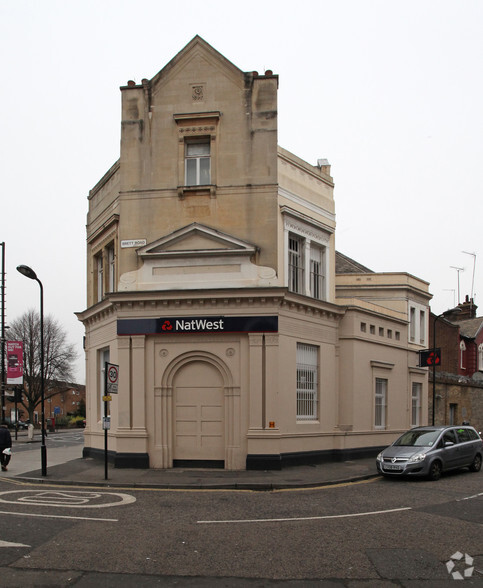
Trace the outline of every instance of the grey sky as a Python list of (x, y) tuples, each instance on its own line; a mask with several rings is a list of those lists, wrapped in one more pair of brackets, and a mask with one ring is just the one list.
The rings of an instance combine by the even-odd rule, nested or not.
[(38, 308), (39, 287), (14, 270), (19, 263), (31, 266), (42, 280), (45, 292), (45, 312), (58, 318), (79, 350), (76, 378), (84, 382), (82, 344), (83, 328), (72, 313), (85, 309), (85, 221), (88, 192), (119, 157), (121, 84), (152, 77), (197, 34), (244, 71), (272, 69), (279, 77), (279, 144), (315, 166), (318, 158), (328, 158), (335, 182), (337, 222), (336, 249), (376, 271), (410, 273), (430, 282), (434, 311), (440, 313), (457, 302), (458, 272), (449, 266), (464, 268), (459, 274), (460, 299), (471, 292), (474, 258), (461, 252), (476, 253), (475, 300), (483, 313), (483, 259), (481, 171), (483, 156), (483, 2), (467, 0), (455, 1), (325, 0), (220, 2), (216, 1), (92, 0), (0, 0), (0, 58), (2, 78), (0, 163), (2, 194), (0, 241), (6, 242), (7, 292), (7, 324), (29, 308)]

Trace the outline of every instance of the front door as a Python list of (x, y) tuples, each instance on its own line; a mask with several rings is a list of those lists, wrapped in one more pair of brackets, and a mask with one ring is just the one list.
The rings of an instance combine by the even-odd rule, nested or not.
[(224, 414), (224, 399), (223, 382), (220, 372), (212, 365), (203, 361), (194, 361), (183, 366), (176, 375), (174, 381), (174, 415), (173, 466), (204, 466), (223, 467), (225, 456)]

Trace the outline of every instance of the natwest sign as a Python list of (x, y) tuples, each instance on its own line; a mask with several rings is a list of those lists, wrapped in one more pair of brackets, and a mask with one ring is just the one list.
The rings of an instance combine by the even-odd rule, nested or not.
[(234, 316), (230, 317), (222, 316), (208, 317), (164, 317), (153, 319), (121, 319), (117, 321), (117, 335), (124, 335), (174, 334), (190, 333), (222, 333), (245, 332), (278, 332), (278, 316)]

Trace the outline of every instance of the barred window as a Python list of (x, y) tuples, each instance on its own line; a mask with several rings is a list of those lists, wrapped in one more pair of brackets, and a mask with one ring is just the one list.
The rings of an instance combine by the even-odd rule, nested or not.
[(318, 349), (316, 346), (298, 343), (297, 348), (297, 420), (316, 420), (318, 413)]
[(294, 234), (289, 234), (289, 290), (296, 293), (304, 293), (304, 239)]
[(321, 300), (325, 299), (325, 258), (324, 260), (325, 249), (321, 247), (311, 244), (310, 251), (310, 293), (312, 297)]

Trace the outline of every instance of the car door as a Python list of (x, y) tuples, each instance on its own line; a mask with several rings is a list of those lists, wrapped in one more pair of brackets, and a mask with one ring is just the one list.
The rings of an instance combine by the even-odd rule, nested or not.
[(471, 464), (473, 460), (475, 452), (475, 444), (471, 434), (469, 430), (465, 427), (461, 427), (456, 429), (456, 433), (459, 441), (458, 446), (459, 451), (458, 453), (460, 466), (466, 466)]
[(440, 454), (443, 460), (444, 468), (446, 470), (459, 467), (460, 457), (458, 439), (454, 429), (448, 429), (442, 435), (439, 446), (443, 447)]

